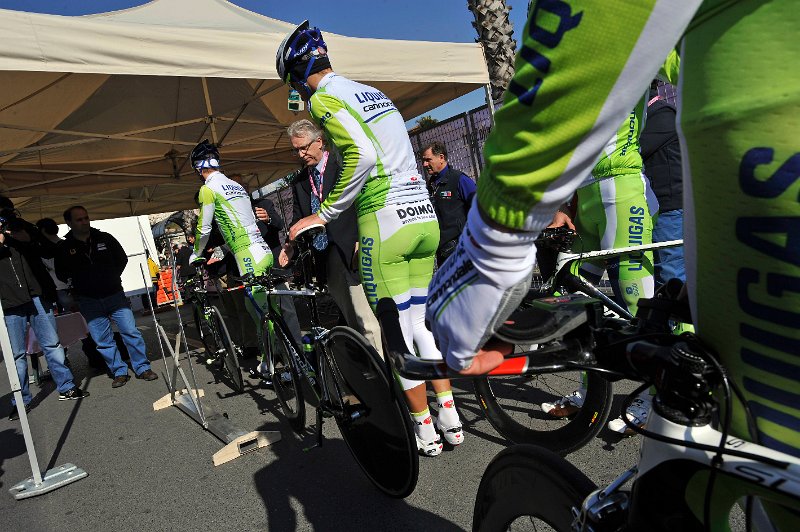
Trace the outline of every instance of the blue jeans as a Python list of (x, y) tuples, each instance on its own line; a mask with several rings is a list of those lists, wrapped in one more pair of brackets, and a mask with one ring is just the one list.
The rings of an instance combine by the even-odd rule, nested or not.
[[(28, 368), (25, 337), (28, 322), (36, 335), (45, 357), (52, 376), (60, 393), (64, 393), (74, 387), (73, 376), (69, 368), (65, 367), (65, 354), (58, 337), (52, 306), (45, 303), (37, 296), (32, 298), (32, 302), (5, 310), (5, 322), (9, 335), (17, 372), (20, 382), (24, 405), (30, 404), (32, 397), (29, 387)], [(16, 403), (12, 398), (12, 404)]]
[[(684, 247), (680, 247), (660, 249), (655, 251), (655, 281), (657, 287), (662, 285), (672, 278), (677, 278), (685, 282)], [(683, 239), (683, 208), (659, 213), (653, 232), (653, 242), (661, 242), (679, 239)]]
[(111, 320), (115, 323), (129, 352), (132, 368), (137, 375), (151, 368), (146, 355), (144, 340), (140, 332), (136, 327), (133, 313), (123, 291), (103, 298), (90, 298), (82, 296), (78, 296), (78, 304), (81, 312), (87, 322), (90, 334), (110, 370), (115, 377), (128, 375), (128, 367), (122, 359), (114, 338), (111, 326)]

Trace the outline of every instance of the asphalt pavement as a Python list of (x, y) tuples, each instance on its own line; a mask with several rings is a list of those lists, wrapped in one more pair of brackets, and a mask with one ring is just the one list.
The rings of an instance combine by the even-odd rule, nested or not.
[[(140, 317), (136, 320), (146, 339), (157, 381), (147, 382), (132, 378), (126, 386), (112, 390), (111, 379), (90, 369), (78, 343), (67, 350), (77, 379), (92, 396), (80, 401), (60, 401), (51, 381), (32, 387), (35, 407), (29, 415), (38, 461), (43, 471), (70, 462), (86, 470), (88, 477), (41, 496), (16, 501), (8, 491), (11, 486), (32, 476), (19, 421), (7, 421), (11, 397), (6, 376), (0, 379), (0, 524), (6, 531), (175, 530), (331, 530), (431, 531), (470, 530), (473, 504), (482, 473), (491, 459), (507, 445), (480, 414), (469, 382), (455, 382), (454, 392), (465, 426), (465, 443), (434, 458), (421, 457), (417, 490), (404, 500), (389, 499), (373, 487), (356, 465), (332, 421), (325, 424), (323, 448), (303, 450), (313, 443), (310, 414), (308, 432), (298, 437), (282, 419), (274, 393), (248, 377), (244, 394), (233, 394), (225, 381), (203, 364), (199, 357), (192, 360), (198, 386), (205, 390), (204, 407), (225, 414), (232, 424), (243, 430), (280, 431), (282, 440), (214, 468), (211, 456), (223, 447), (220, 441), (175, 407), (155, 412), (152, 403), (167, 394), (164, 366), (151, 317)], [(588, 445), (567, 458), (598, 484), (607, 483), (636, 462), (638, 439), (621, 438), (605, 429)], [(157, 315), (173, 341), (178, 328), (174, 310)], [(632, 383), (618, 383), (612, 415), (618, 413), (623, 393), (632, 390)], [(191, 327), (186, 327), (190, 337), (196, 336)], [(252, 359), (243, 361), (243, 366), (256, 363)]]

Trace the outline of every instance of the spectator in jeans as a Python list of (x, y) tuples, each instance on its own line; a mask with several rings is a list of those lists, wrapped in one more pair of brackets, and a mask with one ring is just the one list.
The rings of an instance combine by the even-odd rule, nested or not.
[(129, 353), (132, 366), (137, 378), (149, 381), (159, 378), (151, 369), (145, 351), (145, 344), (140, 331), (136, 328), (134, 316), (122, 287), (121, 276), (128, 260), (125, 252), (117, 240), (110, 234), (91, 228), (88, 212), (82, 206), (74, 206), (64, 211), (64, 219), (71, 230), (58, 246), (60, 251), (56, 256), (56, 274), (64, 281), (72, 278), (72, 284), (80, 310), (87, 322), (90, 333), (113, 376), (112, 387), (117, 388), (125, 385), (129, 381), (128, 368), (123, 361), (112, 332), (111, 321), (115, 323)]
[[(90, 395), (75, 385), (72, 373), (66, 365), (65, 353), (59, 341), (53, 310), (56, 294), (55, 286), (44, 268), (42, 257), (51, 258), (56, 247), (45, 239), (34, 226), (16, 216), (12, 202), (7, 198), (0, 196), (0, 293), (5, 323), (9, 336), (25, 409), (29, 412), (32, 398), (29, 388), (28, 371), (26, 352), (26, 330), (29, 323), (37, 337), (59, 392), (59, 400), (78, 400)], [(10, 421), (18, 419), (18, 412), (15, 408), (9, 417)]]
[[(641, 152), (644, 165), (644, 172), (651, 181), (653, 191), (658, 199), (660, 209), (653, 231), (653, 242), (663, 242), (683, 238), (683, 211), (682, 162), (680, 145), (676, 125), (676, 107), (658, 94), (658, 84), (655, 79), (651, 85), (647, 110), (647, 119), (640, 138)], [(685, 282), (684, 247), (674, 247), (655, 250), (655, 281), (657, 288), (673, 277)]]

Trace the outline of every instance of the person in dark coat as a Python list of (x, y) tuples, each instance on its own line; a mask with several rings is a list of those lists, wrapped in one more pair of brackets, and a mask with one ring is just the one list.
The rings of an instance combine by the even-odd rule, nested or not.
[[(29, 324), (36, 335), (59, 393), (59, 400), (78, 400), (90, 395), (74, 385), (74, 378), (66, 362), (65, 352), (59, 341), (53, 309), (56, 301), (56, 291), (54, 283), (42, 262), (42, 258), (52, 258), (57, 250), (35, 227), (18, 216), (11, 201), (0, 195), (0, 298), (21, 390), (22, 398), (26, 411), (30, 411), (32, 398), (29, 387), (28, 370), (26, 351), (26, 332)], [(18, 410), (14, 409), (9, 417), (10, 421), (18, 418)]]
[(128, 260), (127, 254), (113, 235), (91, 228), (89, 214), (83, 206), (72, 206), (64, 212), (64, 219), (71, 230), (59, 244), (55, 264), (56, 274), (64, 283), (71, 279), (74, 293), (80, 310), (87, 322), (90, 333), (114, 378), (112, 382), (113, 389), (123, 386), (129, 381), (128, 367), (125, 363), (115, 341), (111, 326), (112, 320), (118, 328), (129, 354), (131, 365), (137, 378), (149, 381), (157, 380), (158, 376), (153, 372), (146, 354), (144, 340), (140, 331), (136, 328), (135, 319), (128, 300), (123, 290), (121, 277)]
[(437, 262), (440, 266), (454, 250), (463, 229), (466, 224), (467, 214), (477, 189), (475, 182), (462, 172), (451, 167), (448, 162), (446, 146), (443, 142), (435, 141), (425, 146), (420, 153), (424, 168), (428, 176), (427, 180), (430, 197), (438, 218), (440, 230), (440, 242), (437, 251)]
[[(317, 236), (313, 244), (315, 249), (315, 263), (321, 268), (317, 275), (325, 280), (331, 295), (349, 326), (360, 332), (381, 354), (382, 346), (379, 325), (365, 295), (357, 269), (357, 247), (358, 231), (355, 204), (325, 226), (327, 231)], [(309, 120), (301, 120), (289, 125), (288, 134), (298, 156), (303, 160), (304, 168), (295, 178), (292, 184), (293, 198), (293, 225), (301, 219), (312, 214), (327, 197), (340, 176), (341, 164), (335, 151), (327, 150), (322, 131)], [(278, 256), (278, 263), (284, 267), (295, 253), (292, 243), (288, 242)]]

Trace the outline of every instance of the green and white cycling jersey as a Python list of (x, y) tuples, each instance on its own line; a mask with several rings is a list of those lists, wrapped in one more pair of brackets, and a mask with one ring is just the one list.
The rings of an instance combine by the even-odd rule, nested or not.
[[(638, 2), (573, 0), (534, 3), (503, 108), (496, 113), (496, 126), (485, 144), (485, 167), (478, 182), (478, 204), (496, 224), (537, 234), (592, 170), (607, 141), (657, 72), (659, 65), (682, 36), (679, 121), (684, 161), (687, 280), (698, 335), (718, 353), (725, 367), (743, 391), (755, 418), (761, 444), (800, 457), (800, 262), (797, 239), (800, 234), (800, 149), (800, 120), (800, 71), (793, 67), (800, 56), (800, 41), (796, 37), (800, 11), (792, 0), (745, 2), (718, 0), (675, 2), (656, 0)], [(747, 421), (741, 408), (734, 408), (734, 430), (739, 436), (748, 437)]]
[[(247, 190), (218, 171), (211, 174), (200, 189), (198, 196), (200, 211), (197, 224), (195, 244), (191, 260), (199, 256), (205, 248), (212, 230), (212, 223), (215, 219), (227, 246), (234, 255), (240, 275), (245, 275), (249, 273), (256, 275), (264, 274), (272, 267), (274, 259), (258, 228), (253, 208)], [(254, 303), (266, 312), (267, 296), (263, 289), (255, 288), (249, 291)], [(260, 329), (261, 315), (251, 305), (247, 305), (247, 309), (255, 323)]]
[(393, 103), (386, 95), (374, 88), (331, 73), (321, 79), (317, 89), (310, 99), (310, 112), (313, 118), (325, 131), (342, 156), (343, 161), (341, 177), (321, 206), (318, 215), (326, 222), (336, 218), (355, 201), (359, 216), (373, 212), (387, 205), (425, 200), (428, 196), (425, 183), (418, 170), (413, 150), (401, 115)]
[(199, 255), (205, 247), (212, 230), (212, 221), (216, 220), (218, 226), (226, 243), (234, 254), (256, 243), (263, 243), (263, 239), (257, 226), (257, 222), (248, 193), (241, 185), (233, 181), (220, 172), (214, 172), (207, 179), (204, 185), (200, 188), (198, 198), (200, 206), (200, 213), (198, 217), (194, 250), (195, 255)]
[[(418, 170), (413, 150), (402, 116), (388, 97), (376, 89), (331, 73), (324, 76), (310, 100), (310, 112), (340, 153), (343, 162), (341, 175), (317, 213), (325, 222), (333, 219), (355, 202), (358, 216), (360, 274), (366, 295), (373, 309), (380, 298), (391, 297), (398, 307), (400, 324), (409, 352), (418, 352), (421, 357), (440, 360), (441, 356), (430, 332), (424, 325), (425, 304), (439, 240), (438, 222), (428, 196), (426, 185)], [(399, 378), (404, 391), (419, 386), (422, 382)]]

